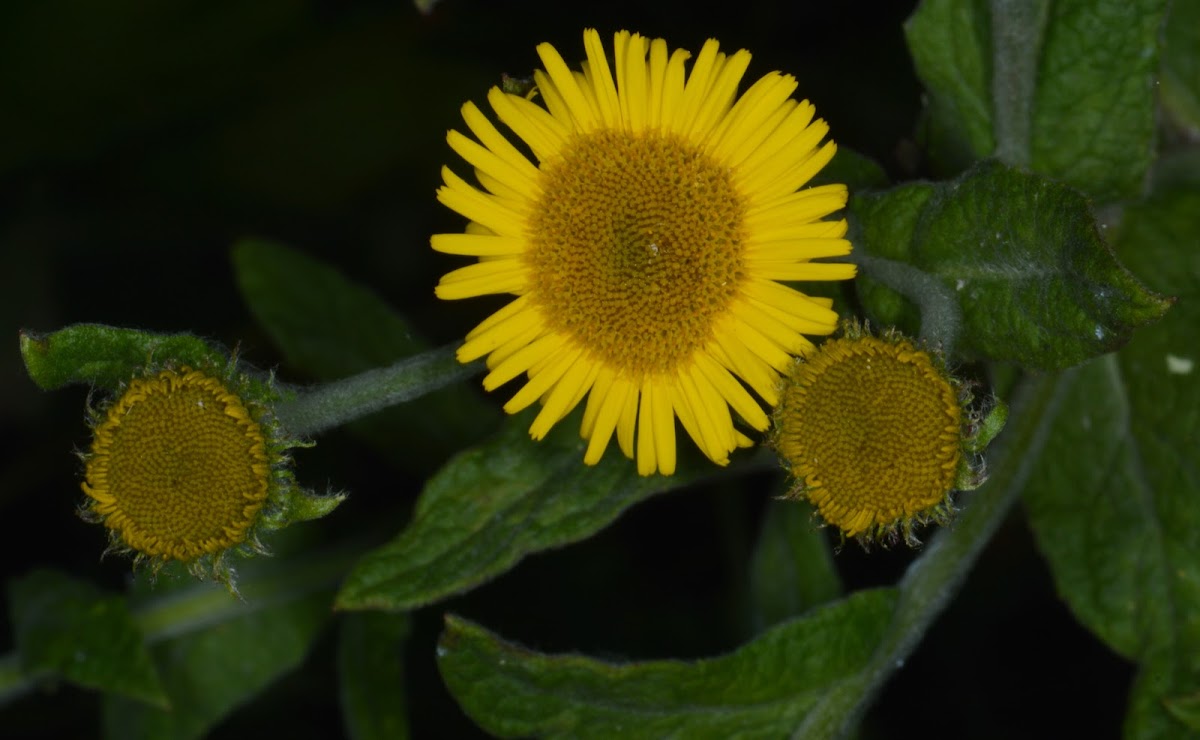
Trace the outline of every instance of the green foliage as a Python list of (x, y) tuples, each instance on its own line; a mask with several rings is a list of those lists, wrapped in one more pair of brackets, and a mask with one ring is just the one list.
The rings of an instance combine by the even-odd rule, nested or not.
[(507, 642), (472, 623), (450, 615), (438, 647), (439, 667), (447, 686), (465, 711), (486, 730), (500, 737), (651, 738), (665, 737), (726, 738), (733, 736), (775, 737), (788, 735), (812, 705), (847, 676), (863, 668), (888, 625), (897, 594), (890, 589), (866, 590), (773, 628), (729, 655), (695, 662), (661, 661), (617, 665), (575, 655), (544, 656)]
[(1158, 59), (1158, 40), (1167, 0), (969, 0), (924, 0), (906, 25), (907, 40), (918, 73), (930, 93), (924, 128), (932, 159), (951, 172), (965, 169), (974, 161), (996, 155), (1008, 164), (1028, 166), (1037, 172), (1063, 181), (1103, 202), (1136, 197), (1155, 155), (1154, 81)]
[[(254, 316), (294, 367), (321, 380), (334, 380), (382, 366), (427, 350), (429, 346), (415, 335), (408, 323), (374, 293), (348, 280), (335, 269), (284, 246), (263, 240), (243, 240), (233, 247), (233, 264), (241, 292)], [(351, 424), (350, 429), (410, 466), (426, 467), (463, 445), (482, 437), (496, 422), (496, 410), (471, 393), (458, 389), (446, 389)]]
[(972, 162), (991, 155), (995, 149), (991, 88), (993, 60), (990, 51), (991, 27), (987, 1), (926, 0), (906, 22), (905, 31), (914, 66), (926, 89), (928, 105), (922, 122), (930, 156), (949, 171), (964, 169)]
[(104, 593), (94, 586), (54, 571), (38, 570), (9, 584), (9, 594), (21, 671), (42, 681), (63, 679), (83, 687), (127, 697), (131, 704), (142, 706), (146, 703), (167, 709), (168, 700), (139, 628), (132, 617), (123, 596)]
[[(852, 215), (861, 223), (858, 247), (870, 254), (914, 265), (957, 293), (965, 328), (958, 349), (967, 357), (1016, 362), (1032, 369), (1063, 369), (1123, 346), (1137, 328), (1161, 318), (1171, 302), (1146, 290), (1116, 259), (1100, 237), (1085, 198), (1052, 181), (989, 161), (973, 168), (953, 182), (907, 185), (885, 193), (858, 195), (851, 204)], [(918, 318), (913, 308), (880, 286), (867, 282), (862, 297), (874, 319), (916, 333)]]
[(1141, 193), (1144, 179), (1155, 157), (1154, 83), (1158, 65), (1158, 40), (1167, 3), (1163, 0), (1059, 0), (1051, 4), (1038, 55), (1037, 87), (1033, 103), (1029, 162), (1036, 171), (1064, 181), (1103, 202), (1135, 197)]
[(279, 677), (296, 668), (304, 658), (317, 633), (329, 618), (328, 591), (309, 595), (294, 601), (245, 609), (218, 623), (155, 645), (152, 652), (171, 704), (169, 712), (114, 696), (107, 696), (103, 707), (105, 735), (112, 740), (142, 738), (157, 740), (189, 740), (203, 737), (233, 710), (255, 696)]
[(49, 334), (20, 333), (20, 346), (28, 374), (42, 389), (51, 390), (71, 384), (87, 384), (113, 390), (149, 365), (168, 362), (199, 367), (225, 364), (226, 357), (199, 338), (189, 334), (161, 334), (93, 324), (77, 324)]
[(401, 659), (404, 645), (410, 630), (408, 615), (373, 612), (347, 614), (341, 621), (338, 643), (338, 670), (340, 682), (340, 696), (348, 738), (352, 740), (403, 740), (409, 736), (404, 677)]
[(325, 550), (301, 557), (291, 565), (257, 560), (242, 578), (241, 589), (248, 602), (235, 601), (221, 585), (191, 581), (180, 566), (167, 565), (157, 576), (141, 574), (128, 595), (104, 593), (92, 585), (52, 571), (37, 571), (9, 584), (9, 592), (21, 674), (25, 680), (48, 684), (61, 679), (103, 693), (104, 732), (109, 738), (183, 740), (202, 737), (232, 711), (299, 664), (330, 615), (328, 606), (334, 580), (358, 551)]
[(1079, 620), (1121, 655), (1142, 664), (1126, 728), (1129, 737), (1177, 737), (1182, 731), (1177, 719), (1196, 725), (1186, 697), (1200, 691), (1200, 668), (1191, 657), (1200, 654), (1200, 500), (1200, 485), (1194, 470), (1196, 434), (1200, 427), (1200, 388), (1195, 327), (1200, 324), (1200, 254), (1196, 250), (1196, 214), (1200, 212), (1200, 187), (1179, 187), (1156, 193), (1149, 201), (1128, 210), (1117, 241), (1119, 253), (1159, 289), (1179, 296), (1179, 304), (1164, 321), (1143, 331), (1121, 352), (1095, 360), (1078, 371), (1063, 402), (1064, 407), (1026, 497), (1031, 522), (1060, 590)]
[(143, 576), (136, 581), (129, 600), (170, 702), (169, 712), (109, 694), (104, 697), (103, 716), (105, 736), (114, 740), (190, 740), (204, 736), (233, 712), (299, 665), (330, 618), (329, 602), (336, 579), (361, 548), (347, 549), (324, 548), (296, 557), (292, 562), (255, 560), (239, 576), (239, 588), (246, 602), (233, 600), (221, 586), (182, 579), (180, 570), (168, 566), (158, 578)]
[(684, 485), (713, 474), (711, 463), (682, 455), (677, 473), (670, 477), (640, 477), (628, 461), (611, 450), (595, 468), (580, 463), (584, 447), (578, 436), (578, 413), (566, 418), (540, 444), (529, 441), (527, 430), (532, 414), (527, 413), (510, 419), (493, 439), (452, 459), (428, 482), (416, 506), (411, 523), (398, 537), (363, 558), (347, 577), (337, 598), (337, 608), (399, 610), (417, 608), (475, 587), (509, 570), (528, 554), (582, 540), (614, 521), (625, 509), (649, 497)]

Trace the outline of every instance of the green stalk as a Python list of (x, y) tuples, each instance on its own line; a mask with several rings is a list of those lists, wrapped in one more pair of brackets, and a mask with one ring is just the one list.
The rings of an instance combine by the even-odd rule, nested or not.
[(409, 401), (472, 376), (484, 368), (481, 362), (462, 364), (455, 359), (455, 346), (446, 346), (402, 360), (389, 367), (372, 369), (354, 376), (302, 391), (295, 399), (277, 404), (275, 409), (276, 417), (287, 432), (298, 437), (308, 437), (395, 405)]
[[(849, 259), (861, 268), (866, 275), (902, 295), (915, 303), (920, 311), (921, 319), (920, 338), (930, 347), (938, 349), (947, 356), (951, 356), (962, 328), (963, 320), (958, 296), (938, 278), (907, 263), (871, 256), (856, 250)], [(861, 236), (852, 235), (852, 240), (861, 243)]]
[(1048, 0), (991, 0), (990, 7), (992, 38), (992, 100), (993, 128), (996, 144), (995, 156), (1002, 162), (1014, 167), (1029, 167), (1031, 156), (1032, 122), (1037, 80), (1037, 67), (1050, 7)]

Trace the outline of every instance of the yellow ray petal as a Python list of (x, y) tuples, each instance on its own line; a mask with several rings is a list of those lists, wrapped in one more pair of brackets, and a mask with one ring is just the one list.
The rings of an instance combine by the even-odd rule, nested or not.
[(531, 180), (536, 180), (538, 173), (537, 168), (514, 146), (502, 135), (475, 104), (468, 102), (462, 108), (462, 116), (468, 127), (484, 146)]
[(440, 202), (467, 218), (484, 226), (499, 235), (521, 237), (525, 229), (525, 219), (502, 204), (493, 197), (481, 192), (456, 175), (447, 167), (443, 167), (442, 174), (446, 184), (437, 190), (437, 197)]
[(537, 46), (537, 52), (542, 61), (547, 74), (552, 81), (557, 92), (570, 112), (578, 129), (582, 131), (590, 131), (596, 127), (599, 117), (598, 110), (584, 97), (572, 72), (552, 45), (544, 43)]
[(585, 464), (594, 465), (599, 462), (611, 438), (626, 404), (627, 398), (634, 389), (628, 382), (622, 379), (616, 379), (605, 397), (598, 411), (595, 422), (584, 457)]
[[(549, 357), (554, 358), (539, 372), (530, 374), (529, 381), (505, 404), (504, 409), (508, 414), (514, 414), (523, 410), (540, 398), (566, 375), (582, 353), (582, 350), (565, 347)], [(537, 435), (531, 426), (531, 433), (536, 440), (545, 435)]]
[(587, 29), (584, 34), (584, 44), (594, 91), (604, 125), (610, 128), (621, 128), (620, 103), (615, 85), (600, 36), (594, 29)]
[(518, 237), (483, 236), (461, 233), (453, 234), (436, 234), (431, 236), (431, 247), (436, 251), (448, 254), (471, 256), (513, 256), (524, 252), (527, 246), (526, 241)]
[(540, 338), (512, 355), (490, 372), (483, 380), (484, 388), (490, 391), (494, 389), (525, 372), (533, 365), (544, 358), (556, 354), (566, 342), (565, 338), (555, 333), (550, 333)]

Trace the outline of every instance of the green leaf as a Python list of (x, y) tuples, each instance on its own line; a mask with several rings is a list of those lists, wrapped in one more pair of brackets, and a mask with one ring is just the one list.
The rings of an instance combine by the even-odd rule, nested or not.
[(1036, 171), (1064, 181), (1103, 201), (1135, 197), (1142, 191), (1143, 180), (1155, 156), (1155, 79), (1158, 67), (1159, 37), (1167, 0), (1056, 0), (1051, 6), (1047, 29), (1043, 37), (1032, 118), (1031, 164)]
[(10, 583), (9, 587), (12, 616), (21, 668), (25, 675), (42, 679), (61, 678), (80, 686), (131, 698), (138, 707), (147, 702), (164, 708), (169, 704), (140, 630), (132, 618), (124, 597), (103, 593), (93, 586), (53, 571), (39, 570)]
[(1160, 94), (1164, 107), (1178, 125), (1196, 134), (1200, 133), (1200, 3), (1175, 1), (1170, 6), (1164, 32), (1164, 46), (1161, 64)]
[(21, 331), (20, 336), (21, 351), (29, 375), (37, 385), (50, 391), (76, 382), (113, 390), (148, 365), (169, 362), (194, 366), (226, 363), (226, 357), (199, 338), (189, 334), (160, 334), (94, 324), (76, 324), (49, 334)]
[(752, 627), (755, 634), (835, 598), (841, 594), (842, 588), (826, 538), (815, 519), (811, 507), (794, 501), (772, 500), (768, 505), (750, 566), (750, 585), (752, 601)]
[(338, 662), (341, 701), (347, 734), (353, 740), (402, 740), (409, 737), (403, 666), (403, 645), (408, 636), (410, 625), (408, 615), (369, 612), (345, 615), (341, 621), (338, 648)]
[(105, 734), (111, 738), (168, 738), (182, 740), (202, 737), (233, 710), (281, 676), (299, 666), (316, 635), (329, 617), (328, 595), (322, 594), (299, 601), (257, 611), (240, 618), (227, 621), (203, 631), (185, 635), (156, 646), (153, 652), (173, 707), (170, 712), (153, 709), (121, 699), (109, 699), (104, 706)]
[(541, 443), (528, 440), (530, 412), (511, 418), (493, 440), (453, 457), (426, 485), (408, 527), (397, 538), (363, 558), (348, 576), (337, 599), (338, 609), (412, 609), (467, 590), (510, 570), (528, 554), (582, 540), (611, 523), (627, 508), (651, 496), (692, 482), (718, 471), (712, 463), (689, 454), (680, 455), (679, 469), (674, 476), (638, 477), (634, 464), (613, 449), (593, 468), (582, 463), (584, 444), (577, 433), (579, 413), (566, 417)]
[(1178, 306), (1159, 324), (1141, 331), (1121, 353), (1100, 358), (1080, 370), (1065, 399), (1063, 411), (1025, 497), (1030, 519), (1040, 547), (1053, 572), (1057, 588), (1078, 619), (1118, 653), (1142, 663), (1125, 728), (1129, 737), (1174, 737), (1182, 734), (1180, 698), (1200, 691), (1200, 603), (1200, 485), (1195, 464), (1195, 443), (1200, 426), (1200, 386), (1197, 382), (1200, 315), (1200, 223), (1200, 187), (1172, 189), (1128, 210), (1117, 241), (1119, 252), (1157, 288), (1180, 296)]
[[(1171, 302), (1149, 291), (1120, 264), (1097, 232), (1087, 201), (1075, 191), (1043, 178), (987, 161), (949, 183), (909, 185), (883, 193), (858, 195), (850, 205), (861, 236), (856, 244), (868, 254), (908, 263), (930, 274), (958, 295), (965, 330), (957, 348), (967, 357), (1016, 362), (1030, 368), (1061, 370), (1125, 345), (1135, 329), (1160, 318)], [(916, 333), (916, 313), (907, 302), (873, 282), (869, 273), (861, 295), (871, 319)]]
[(502, 640), (476, 624), (449, 615), (438, 648), (438, 665), (447, 687), (468, 715), (485, 730), (500, 737), (597, 738), (686, 737), (690, 738), (787, 737), (818, 698), (866, 664), (890, 622), (896, 598), (894, 589), (860, 590), (844, 600), (817, 609), (802, 618), (779, 625), (727, 656), (691, 662), (665, 660), (617, 665), (577, 655), (542, 655)]
[(923, 133), (930, 148), (930, 154), (948, 171), (963, 170), (976, 160), (989, 156), (996, 149), (992, 127), (991, 68), (991, 24), (985, 0), (924, 0), (905, 24), (904, 30), (916, 72), (927, 89), (927, 106), (922, 123)]
[(135, 616), (149, 644), (172, 707), (168, 712), (109, 697), (102, 706), (105, 736), (114, 740), (190, 740), (201, 737), (282, 676), (299, 666), (331, 616), (330, 602), (334, 586), (363, 548), (358, 542), (347, 546), (308, 550), (299, 554), (247, 561), (239, 575), (239, 589), (245, 600), (234, 599), (222, 585), (195, 581), (174, 563), (166, 566), (157, 578), (142, 573), (135, 579), (131, 595)]
[(1011, 165), (1030, 166), (1037, 172), (1065, 182), (1104, 202), (1137, 196), (1155, 153), (1154, 77), (1157, 70), (1158, 38), (1167, 0), (972, 0), (924, 0), (906, 24), (907, 39), (917, 72), (927, 88), (929, 102), (924, 126), (933, 159), (950, 171), (962, 170), (973, 161), (994, 155)]
[[(390, 364), (428, 349), (427, 344), (414, 335), (408, 324), (374, 293), (351, 282), (331, 267), (284, 246), (262, 240), (243, 240), (233, 247), (233, 262), (240, 289), (252, 313), (292, 365), (320, 380), (332, 381)], [(472, 392), (459, 388), (447, 388), (349, 425), (353, 430), (382, 449), (395, 453), (408, 464), (424, 467), (486, 434), (497, 423), (497, 411)]]

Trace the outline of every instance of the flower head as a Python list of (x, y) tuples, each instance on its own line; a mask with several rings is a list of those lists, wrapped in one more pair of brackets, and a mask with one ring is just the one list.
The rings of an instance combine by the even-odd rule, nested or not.
[(900, 533), (910, 545), (918, 544), (913, 528), (927, 522), (945, 523), (953, 512), (952, 491), (977, 487), (984, 479), (972, 453), (982, 450), (1003, 424), (1004, 408), (998, 404), (985, 420), (971, 404), (973, 399), (966, 385), (948, 374), (937, 356), (924, 351), (896, 332), (875, 337), (854, 324), (848, 324), (843, 337), (826, 341), (815, 354), (797, 362), (786, 379), (775, 417), (774, 446), (797, 481), (788, 497), (809, 499), (826, 522), (837, 527), (846, 537), (889, 542)]
[(442, 277), (436, 295), (454, 300), (489, 294), (518, 296), (470, 332), (458, 355), (464, 362), (487, 356), (489, 391), (524, 374), (528, 380), (504, 407), (511, 413), (542, 403), (529, 432), (537, 440), (586, 398), (581, 434), (589, 440), (584, 461), (597, 463), (614, 433), (624, 454), (637, 458), (638, 472), (672, 474), (676, 465), (675, 418), (708, 458), (725, 465), (732, 450), (752, 442), (734, 426), (734, 413), (755, 430), (766, 430), (770, 420), (751, 391), (770, 406), (776, 404), (778, 375), (813, 347), (805, 336), (830, 334), (838, 320), (828, 300), (807, 296), (778, 281), (847, 279), (854, 275), (853, 265), (810, 261), (849, 253), (845, 220), (821, 220), (844, 206), (848, 194), (841, 184), (801, 189), (835, 154), (833, 142), (821, 143), (829, 129), (809, 103), (789, 99), (797, 85), (791, 76), (769, 73), (738, 98), (737, 88), (751, 57), (745, 50), (726, 56), (711, 39), (686, 73), (688, 53), (629, 32), (616, 33), (612, 66), (595, 30), (584, 32), (587, 61), (573, 72), (550, 44), (537, 47), (545, 68), (532, 77), (544, 106), (494, 87), (487, 97), (496, 115), (527, 147), (533, 160), (514, 145), (470, 102), (462, 110), (474, 139), (452, 130), (447, 141), (475, 170), (477, 188), (445, 168), (438, 200), (470, 220), (464, 233), (432, 236), (434, 250), (479, 259)]
[(206, 372), (185, 367), (167, 367), (130, 380), (112, 403), (93, 413), (93, 442), (85, 458), (86, 470), (82, 488), (88, 499), (82, 512), (86, 518), (102, 522), (110, 532), (110, 549), (128, 552), (159, 565), (169, 561), (182, 561), (198, 576), (216, 577), (232, 587), (232, 572), (225, 555), (263, 553), (258, 533), (326, 513), (340, 502), (341, 496), (316, 497), (296, 488), (285, 451), (299, 443), (282, 438), (263, 398), (273, 399), (273, 393), (232, 370)]

